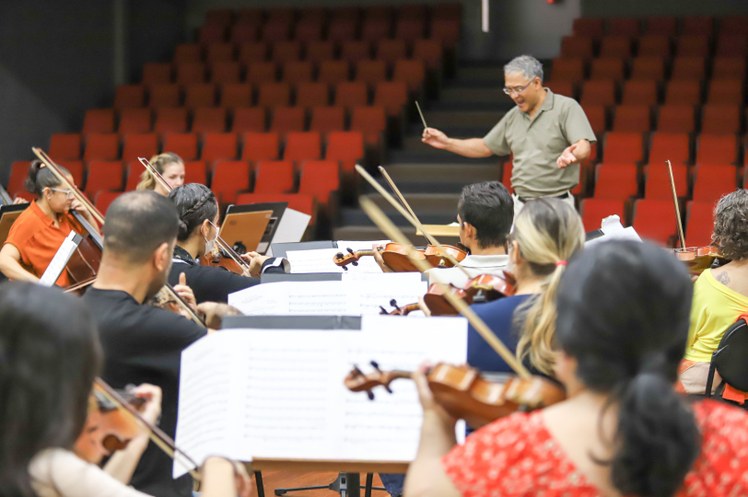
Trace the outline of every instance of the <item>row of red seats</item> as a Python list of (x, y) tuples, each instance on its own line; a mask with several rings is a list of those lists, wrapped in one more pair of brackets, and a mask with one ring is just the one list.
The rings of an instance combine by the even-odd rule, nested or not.
[[(290, 62), (285, 65), (282, 78), (278, 80), (274, 62), (259, 62), (250, 66), (244, 79), (236, 71), (231, 78), (225, 77), (205, 83), (202, 64), (183, 64), (189, 69), (196, 69), (198, 72), (181, 72), (176, 83), (170, 82), (168, 73), (171, 67), (168, 63), (147, 66), (166, 70), (162, 76), (156, 77), (155, 71), (148, 72), (150, 82), (143, 82), (144, 86), (149, 88), (151, 95), (164, 93), (170, 97), (174, 93), (178, 99), (180, 88), (184, 88), (185, 93), (188, 97), (191, 89), (202, 97), (214, 101), (218, 85), (245, 83), (261, 86), (275, 83), (296, 84), (304, 82), (317, 82), (333, 85), (351, 80), (347, 62), (333, 61), (324, 67), (325, 71), (319, 73), (315, 79), (311, 62)], [(387, 64), (381, 60), (363, 60), (355, 64), (353, 81), (365, 83), (371, 87), (388, 80), (404, 82), (412, 92), (420, 92), (426, 77), (426, 68), (422, 60), (414, 59), (401, 59), (396, 62), (391, 73), (387, 69)], [(237, 71), (239, 70), (238, 64), (228, 63)]]
[(313, 14), (303, 15), (297, 22), (293, 12), (279, 10), (269, 11), (267, 16), (258, 11), (253, 12), (245, 11), (239, 14), (236, 19), (225, 19), (217, 20), (209, 18), (198, 31), (197, 39), (201, 43), (212, 43), (230, 40), (236, 43), (241, 43), (260, 39), (271, 42), (292, 39), (305, 42), (327, 39), (339, 42), (361, 39), (372, 41), (390, 37), (410, 40), (426, 36), (438, 37), (453, 47), (460, 37), (461, 11), (459, 4), (443, 8), (434, 8), (429, 16), (429, 9), (423, 5), (405, 5), (398, 8), (388, 7), (368, 8), (362, 12), (354, 10), (336, 9), (330, 12), (329, 20), (325, 12), (317, 11)]
[[(665, 163), (650, 163), (643, 168), (631, 163), (601, 163), (596, 166), (593, 198), (600, 198), (626, 200), (632, 198), (673, 199), (668, 169)], [(701, 201), (714, 202), (723, 194), (732, 191), (745, 182), (744, 168), (738, 169), (734, 165), (724, 164), (693, 167), (691, 173), (685, 164), (673, 164), (672, 168), (676, 190), (681, 198)], [(643, 189), (644, 195), (640, 195)]]
[[(304, 160), (298, 164), (289, 160), (235, 161), (217, 161), (208, 169), (205, 161), (185, 161), (185, 181), (204, 184), (211, 187), (222, 205), (236, 202), (237, 196), (241, 193), (273, 194), (304, 193), (312, 196), (321, 208), (328, 208), (331, 194), (339, 188), (342, 175), (339, 160)], [(84, 176), (82, 161), (60, 161), (71, 173), (76, 183), (90, 199), (94, 200), (100, 192), (119, 192), (134, 190), (143, 172), (143, 167), (137, 160), (128, 162), (120, 161), (91, 161)], [(24, 178), (29, 168), (29, 161), (18, 161), (13, 164), (8, 190), (17, 196), (29, 197), (18, 183), (18, 177)]]
[(639, 36), (617, 35), (608, 35), (597, 40), (582, 34), (567, 35), (562, 38), (561, 55), (588, 58), (595, 56), (629, 58), (635, 55), (642, 56), (653, 56), (667, 58), (674, 56), (736, 56), (743, 57), (748, 55), (748, 36), (744, 33), (726, 33), (720, 35), (714, 43), (708, 36), (696, 34), (673, 37), (662, 34), (651, 34)]
[[(643, 56), (629, 59), (617, 57), (603, 57), (592, 59), (577, 56), (571, 57), (562, 56), (553, 60), (549, 79), (577, 82), (585, 80), (610, 79), (620, 82), (625, 79), (636, 81), (695, 80), (700, 82), (708, 79), (715, 80), (733, 80), (744, 81), (746, 74), (746, 57), (716, 57), (712, 59), (701, 57), (681, 57), (674, 59), (671, 63), (660, 57)], [(706, 77), (711, 71), (711, 78)]]
[(670, 16), (653, 16), (641, 19), (621, 17), (605, 18), (578, 18), (574, 20), (572, 29), (574, 34), (587, 36), (591, 38), (598, 39), (606, 35), (618, 35), (635, 36), (651, 34), (671, 36), (682, 35), (694, 35), (711, 36), (716, 33), (728, 33), (745, 34), (745, 25), (748, 25), (748, 16), (733, 16), (717, 18), (710, 16), (686, 16), (682, 17)]
[[(343, 161), (344, 170), (352, 169), (354, 163), (364, 157), (364, 134), (356, 131), (328, 133), (323, 147), (323, 135), (317, 131), (304, 132), (288, 132), (282, 145), (280, 133), (273, 132), (261, 133), (206, 133), (202, 138), (196, 133), (168, 133), (161, 144), (156, 134), (134, 134), (125, 136), (123, 149), (120, 155), (120, 139), (118, 134), (93, 134), (88, 136), (82, 159), (87, 162), (98, 160), (133, 160), (139, 157), (149, 157), (163, 150), (174, 152), (185, 160), (203, 160), (208, 162), (239, 159), (251, 161), (282, 159), (296, 161), (326, 159)], [(54, 134), (50, 141), (49, 155), (55, 160), (80, 160), (80, 134)]]
[[(602, 154), (594, 158), (592, 162), (619, 163), (654, 163), (669, 160), (673, 163), (691, 163), (691, 142), (688, 134), (678, 133), (652, 133), (649, 141), (646, 133), (612, 131), (598, 137), (598, 144)], [(739, 165), (743, 156), (743, 150), (736, 134), (702, 134), (694, 138), (695, 154), (693, 163), (697, 165), (727, 164)]]
[[(187, 108), (160, 108), (153, 112), (149, 108), (125, 109), (119, 112), (119, 118), (117, 123), (114, 109), (91, 109), (85, 113), (82, 135), (88, 135), (94, 133), (118, 133), (124, 137), (133, 134), (156, 133), (162, 136), (166, 133), (184, 133), (190, 131), (194, 133), (220, 133), (228, 131), (237, 133), (273, 131), (281, 133), (306, 130), (323, 132), (338, 131), (350, 129), (370, 133), (382, 133), (386, 131), (386, 116), (384, 107), (374, 106), (360, 106), (349, 109), (339, 106), (317, 106), (310, 108), (303, 106), (286, 106), (267, 109), (260, 107), (239, 108), (230, 113), (228, 109), (217, 107), (199, 108), (190, 113)], [(76, 136), (77, 143), (69, 147), (80, 149), (81, 137)]]
[[(650, 82), (638, 82), (630, 81), (623, 84), (620, 93), (616, 81), (608, 80), (588, 80), (581, 83), (578, 93), (576, 83), (565, 81), (551, 81), (546, 83), (554, 92), (573, 97), (578, 95), (578, 101), (582, 106), (595, 105), (613, 106), (618, 103), (631, 104), (656, 105), (660, 99), (657, 85), (654, 81)], [(687, 105), (692, 106), (701, 105), (704, 99), (702, 85), (697, 81), (670, 81), (665, 86), (663, 102), (666, 105)], [(710, 86), (706, 99), (706, 104), (721, 104), (742, 107), (744, 100), (744, 86), (735, 81), (728, 80), (724, 81), (714, 81)]]
[(644, 104), (622, 104), (617, 106), (593, 105), (585, 104), (583, 108), (596, 134), (600, 134), (607, 131), (644, 132), (656, 130), (660, 132), (681, 133), (730, 134), (741, 133), (743, 129), (744, 111), (741, 107), (719, 104), (708, 104), (699, 108), (691, 105), (666, 104), (658, 107)]
[(409, 43), (402, 39), (383, 39), (372, 43), (362, 40), (351, 41), (340, 44), (330, 41), (319, 41), (307, 43), (296, 41), (285, 41), (269, 44), (261, 41), (240, 44), (226, 43), (210, 44), (204, 47), (197, 43), (185, 43), (176, 46), (172, 62), (174, 66), (187, 63), (204, 63), (215, 68), (219, 63), (238, 62), (245, 64), (270, 61), (280, 64), (297, 61), (307, 61), (319, 65), (326, 61), (337, 60), (353, 64), (364, 59), (381, 59), (391, 64), (398, 59), (410, 58), (424, 60), (431, 69), (440, 69), (441, 63), (444, 53), (442, 42), (437, 39), (419, 38)]
[[(216, 97), (216, 88), (213, 84), (192, 85), (184, 89), (184, 101), (182, 97), (182, 88), (178, 85), (158, 85), (151, 88), (148, 93), (143, 85), (124, 85), (117, 88), (114, 109), (134, 109), (146, 107), (146, 101), (159, 112), (164, 108), (185, 107), (191, 109), (203, 107), (222, 107), (231, 109), (255, 106), (269, 108), (294, 104), (301, 107), (326, 106), (332, 101), (333, 105), (349, 108), (371, 104), (384, 106), (392, 116), (399, 113), (401, 105), (405, 103), (409, 95), (407, 83), (403, 81), (383, 81), (375, 84), (371, 92), (366, 82), (356, 81), (344, 81), (331, 86), (325, 83), (301, 82), (294, 86), (286, 82), (260, 84), (256, 92), (251, 84), (229, 84), (220, 86), (220, 96)], [(102, 115), (101, 120), (104, 126), (109, 126), (110, 117)]]
[[(641, 237), (652, 240), (669, 247), (680, 246), (677, 236), (676, 212), (674, 203), (670, 200), (646, 199), (637, 199), (632, 202), (616, 199), (585, 198), (580, 201), (580, 212), (586, 230), (599, 229), (601, 220), (609, 215), (616, 214), (620, 217), (624, 226), (632, 226)], [(686, 202), (684, 231), (687, 246), (705, 246), (710, 244), (713, 227), (713, 213), (714, 203), (710, 201), (691, 201)]]

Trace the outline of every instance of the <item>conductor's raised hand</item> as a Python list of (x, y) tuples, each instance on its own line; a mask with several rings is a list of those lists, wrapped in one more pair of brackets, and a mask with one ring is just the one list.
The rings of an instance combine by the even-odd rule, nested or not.
[(572, 144), (563, 151), (561, 155), (557, 159), (557, 166), (560, 168), (565, 168), (571, 164), (577, 162), (578, 160), (576, 156), (573, 153), (577, 146), (576, 144)]
[(449, 143), (449, 139), (447, 135), (443, 132), (434, 128), (428, 127), (424, 129), (422, 136), (422, 142), (427, 144), (435, 148), (440, 149), (446, 149)]

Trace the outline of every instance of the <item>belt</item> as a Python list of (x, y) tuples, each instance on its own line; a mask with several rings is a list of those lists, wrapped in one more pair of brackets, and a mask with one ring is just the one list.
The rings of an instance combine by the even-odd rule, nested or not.
[[(571, 194), (567, 191), (562, 194), (554, 196), (548, 196), (534, 197), (537, 198), (552, 198), (565, 199), (569, 197), (570, 195)], [(520, 196), (517, 196), (517, 198), (520, 202), (525, 203), (530, 200), (533, 200), (533, 198), (528, 199)]]

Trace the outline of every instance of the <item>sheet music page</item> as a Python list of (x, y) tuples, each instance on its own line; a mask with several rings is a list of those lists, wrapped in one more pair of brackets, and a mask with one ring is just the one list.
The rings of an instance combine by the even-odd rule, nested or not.
[[(359, 245), (359, 249), (347, 246), (340, 248), (316, 249), (295, 251), (291, 250), (287, 252), (286, 256), (290, 263), (291, 267), (291, 273), (318, 273), (322, 272), (333, 273), (338, 273), (347, 272), (341, 267), (336, 265), (333, 260), (334, 256), (339, 253), (347, 253), (346, 248), (350, 248), (353, 250), (371, 250), (373, 242), (365, 242), (367, 245)], [(347, 266), (348, 271), (375, 273), (382, 273), (381, 268), (377, 265), (375, 260), (370, 256), (360, 257), (357, 267), (351, 264)]]
[(300, 242), (310, 222), (311, 216), (307, 214), (288, 208), (286, 208), (281, 218), (271, 243), (293, 243)]
[[(438, 318), (411, 320), (388, 316), (367, 316), (362, 321), (362, 330), (269, 330), (255, 329), (227, 330), (207, 336), (184, 351), (182, 356), (177, 444), (199, 463), (208, 454), (219, 454), (245, 461), (261, 458), (408, 462), (415, 457), (421, 424), (421, 410), (413, 384), (406, 379), (393, 382), (391, 395), (379, 388), (372, 403), (365, 394), (348, 391), (342, 383), (354, 363), (367, 373), (373, 371), (368, 362), (375, 359), (383, 370), (398, 369), (413, 370), (425, 360), (460, 364), (466, 361), (467, 325), (463, 318)], [(184, 473), (180, 465), (174, 465), (175, 477)], [(204, 426), (219, 423), (219, 428)]]
[(82, 239), (75, 231), (71, 231), (61, 245), (50, 262), (40, 279), (39, 284), (49, 287), (53, 286), (64, 270), (70, 258)]
[(399, 305), (406, 305), (417, 301), (427, 290), (427, 283), (421, 280), (420, 273), (364, 273), (356, 275), (343, 275), (345, 279), (338, 281), (281, 282), (268, 283), (251, 287), (229, 295), (228, 303), (241, 311), (244, 315), (341, 315), (358, 316), (366, 314), (380, 314), (380, 305), (389, 311), (391, 299), (395, 299)]

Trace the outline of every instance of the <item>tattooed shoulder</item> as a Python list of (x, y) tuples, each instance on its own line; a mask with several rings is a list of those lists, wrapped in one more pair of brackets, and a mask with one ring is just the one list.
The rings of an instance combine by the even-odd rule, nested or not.
[(716, 280), (725, 285), (727, 285), (730, 283), (730, 279), (728, 274), (727, 271), (723, 271), (715, 275)]

